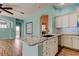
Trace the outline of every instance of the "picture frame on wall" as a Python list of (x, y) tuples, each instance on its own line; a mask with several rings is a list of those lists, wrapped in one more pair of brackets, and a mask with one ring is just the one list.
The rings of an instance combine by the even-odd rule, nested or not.
[(26, 24), (26, 34), (33, 34), (33, 22), (29, 22), (27, 23)]

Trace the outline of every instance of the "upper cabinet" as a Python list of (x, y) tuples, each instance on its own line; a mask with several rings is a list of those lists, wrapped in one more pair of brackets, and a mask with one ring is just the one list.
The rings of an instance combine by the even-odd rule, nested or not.
[(62, 18), (61, 17), (57, 17), (56, 20), (56, 27), (59, 28), (62, 26), (62, 20), (61, 22)]
[(60, 27), (68, 27), (68, 16), (70, 15), (65, 15), (63, 16), (62, 17), (62, 21), (61, 19), (62, 23), (61, 22), (62, 26)]
[(77, 22), (78, 18), (77, 20), (78, 16), (77, 18), (77, 13), (71, 13), (69, 14), (68, 14), (61, 16), (56, 17), (56, 28), (69, 27), (77, 27)]
[(77, 13), (71, 13), (73, 14), (69, 14), (69, 20), (68, 18), (69, 24), (68, 28), (69, 27), (76, 27), (77, 25)]

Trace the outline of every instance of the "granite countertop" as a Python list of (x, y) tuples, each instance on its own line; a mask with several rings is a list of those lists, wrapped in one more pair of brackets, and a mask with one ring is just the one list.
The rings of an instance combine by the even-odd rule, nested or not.
[(38, 45), (39, 44), (47, 40), (57, 37), (59, 35), (55, 35), (53, 36), (48, 38), (46, 37), (29, 37), (25, 39), (22, 40), (25, 42), (30, 46)]
[(31, 37), (28, 36), (28, 37), (22, 40), (22, 41), (26, 42), (29, 46), (32, 46), (37, 45), (44, 42), (45, 41), (59, 36), (68, 35), (75, 36), (79, 36), (78, 34), (53, 34), (51, 34), (55, 36), (53, 36), (48, 38), (46, 37), (39, 37), (35, 36)]

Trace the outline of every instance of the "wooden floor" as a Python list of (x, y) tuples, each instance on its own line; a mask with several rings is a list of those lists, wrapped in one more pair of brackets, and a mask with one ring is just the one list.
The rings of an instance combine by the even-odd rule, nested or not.
[(21, 56), (22, 54), (22, 46), (20, 45), (22, 45), (20, 40), (16, 39), (15, 40), (9, 39), (5, 40), (0, 40), (0, 56)]
[(62, 48), (58, 55), (59, 56), (79, 56), (79, 51), (72, 50), (67, 48)]

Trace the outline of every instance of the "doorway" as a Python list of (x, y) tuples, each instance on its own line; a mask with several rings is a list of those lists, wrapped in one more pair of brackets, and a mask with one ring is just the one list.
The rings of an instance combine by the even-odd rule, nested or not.
[(17, 26), (16, 24), (16, 39), (20, 39), (21, 37), (21, 25), (20, 22)]
[(48, 34), (48, 15), (43, 15), (40, 17), (41, 29), (41, 34), (42, 36), (46, 34)]

